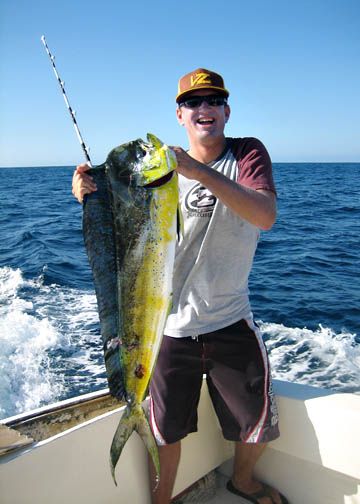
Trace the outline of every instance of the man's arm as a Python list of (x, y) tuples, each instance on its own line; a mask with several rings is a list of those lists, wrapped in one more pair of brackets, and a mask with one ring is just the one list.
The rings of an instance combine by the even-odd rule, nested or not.
[(176, 153), (178, 164), (177, 171), (187, 178), (197, 180), (202, 184), (225, 205), (238, 215), (252, 224), (263, 230), (269, 230), (275, 222), (276, 218), (276, 195), (271, 191), (261, 189), (257, 190), (252, 189), (239, 184), (213, 169), (189, 156), (184, 150), (179, 147), (173, 147)]

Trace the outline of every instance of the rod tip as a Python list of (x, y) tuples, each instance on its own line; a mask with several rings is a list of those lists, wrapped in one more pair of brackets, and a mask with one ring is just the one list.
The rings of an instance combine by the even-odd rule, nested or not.
[(45, 37), (43, 34), (41, 37), (41, 41), (44, 42), (45, 41)]

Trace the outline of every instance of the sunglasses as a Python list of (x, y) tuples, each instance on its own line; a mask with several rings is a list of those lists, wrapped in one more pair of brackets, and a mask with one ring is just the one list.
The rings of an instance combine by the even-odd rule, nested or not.
[(195, 96), (187, 99), (179, 103), (179, 107), (183, 107), (191, 109), (198, 108), (204, 101), (210, 106), (222, 106), (227, 104), (227, 98), (223, 96), (213, 95), (209, 95), (207, 96)]

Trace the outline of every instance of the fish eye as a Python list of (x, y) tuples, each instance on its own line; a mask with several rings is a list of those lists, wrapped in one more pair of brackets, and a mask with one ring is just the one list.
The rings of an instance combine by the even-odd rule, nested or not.
[(147, 154), (147, 150), (141, 145), (138, 151), (138, 158), (143, 158)]

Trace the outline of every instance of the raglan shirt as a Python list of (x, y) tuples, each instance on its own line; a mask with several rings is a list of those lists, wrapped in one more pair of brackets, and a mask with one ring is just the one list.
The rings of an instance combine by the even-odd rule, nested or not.
[[(250, 273), (260, 233), (259, 229), (237, 215), (223, 204), (207, 189), (198, 182), (179, 175), (181, 209), (184, 222), (184, 232), (182, 240), (177, 246), (175, 258), (173, 281), (173, 307), (168, 317), (164, 334), (174, 337), (196, 336), (223, 328), (241, 319), (252, 317), (248, 293), (248, 277)], [(270, 156), (264, 146), (257, 138), (227, 138), (225, 150), (218, 159), (208, 165), (241, 185), (256, 190), (261, 189), (275, 192)]]

